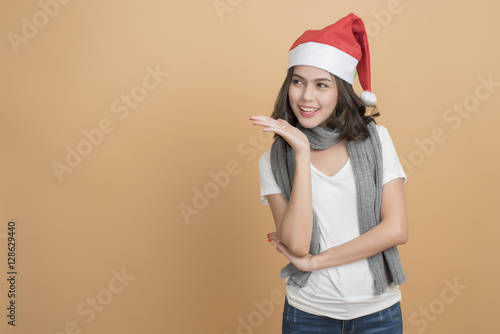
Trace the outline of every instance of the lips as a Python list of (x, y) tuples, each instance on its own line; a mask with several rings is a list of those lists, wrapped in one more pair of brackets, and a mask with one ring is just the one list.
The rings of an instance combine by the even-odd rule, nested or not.
[(319, 110), (319, 108), (307, 106), (299, 106), (299, 109), (301, 113), (304, 117), (311, 117), (315, 115)]

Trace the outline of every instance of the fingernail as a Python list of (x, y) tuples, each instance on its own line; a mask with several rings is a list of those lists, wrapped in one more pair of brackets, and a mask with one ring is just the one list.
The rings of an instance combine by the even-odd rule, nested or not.
[(268, 241), (273, 241), (270, 239), (268, 239)]

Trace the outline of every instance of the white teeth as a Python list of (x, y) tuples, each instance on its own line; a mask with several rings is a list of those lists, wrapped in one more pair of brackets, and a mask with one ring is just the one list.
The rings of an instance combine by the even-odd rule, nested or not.
[(310, 108), (300, 107), (300, 109), (306, 112), (313, 112), (319, 109), (320, 108)]

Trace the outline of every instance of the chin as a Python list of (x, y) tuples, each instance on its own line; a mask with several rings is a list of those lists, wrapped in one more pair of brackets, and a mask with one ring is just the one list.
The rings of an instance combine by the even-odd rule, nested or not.
[(320, 125), (321, 124), (318, 120), (314, 120), (310, 118), (306, 118), (302, 117), (298, 119), (298, 121), (302, 127), (307, 128), (314, 128)]

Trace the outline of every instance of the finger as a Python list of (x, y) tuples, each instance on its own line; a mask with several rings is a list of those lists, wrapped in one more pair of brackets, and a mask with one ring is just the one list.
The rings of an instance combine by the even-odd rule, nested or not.
[(270, 117), (263, 115), (254, 115), (249, 118), (250, 120), (259, 119), (271, 119)]
[(281, 243), (278, 242), (274, 240), (270, 239), (269, 242), (271, 245), (278, 247), (280, 247)]
[(275, 246), (276, 250), (280, 253), (285, 255), (284, 250), (281, 248), (283, 247), (281, 243), (276, 242), (273, 240), (269, 242), (271, 243), (270, 244), (274, 246)]
[(277, 121), (269, 117), (261, 115), (256, 115), (258, 116), (254, 116), (250, 117), (250, 120), (256, 122), (275, 122)]
[(275, 132), (280, 130), (280, 127), (276, 124), (272, 122), (264, 120), (265, 121), (253, 121), (253, 125), (259, 126), (263, 126), (264, 127), (263, 131), (271, 131)]
[(278, 241), (271, 240), (270, 243), (271, 244), (277, 248), (279, 252), (287, 256), (287, 250), (286, 246), (285, 246), (280, 242), (276, 242)]
[(282, 126), (280, 123), (273, 119), (268, 118), (264, 119), (258, 118), (259, 119), (254, 119), (252, 120), (254, 125), (261, 125), (273, 127), (273, 126), (277, 128), (281, 128)]
[(269, 240), (270, 239), (271, 239), (275, 241), (279, 241), (279, 239), (276, 232), (272, 232), (267, 235)]
[(251, 116), (249, 119), (253, 121), (255, 125), (266, 125), (273, 126), (279, 128), (283, 128), (290, 124), (286, 121), (282, 119), (275, 119), (265, 116), (261, 115), (257, 115), (255, 116)]
[(264, 132), (273, 132), (281, 135), (284, 136), (284, 132), (283, 129), (280, 128), (275, 125), (271, 124), (263, 124), (255, 122), (254, 123), (253, 125), (261, 126), (265, 127), (261, 130)]

